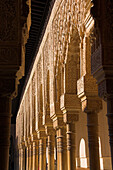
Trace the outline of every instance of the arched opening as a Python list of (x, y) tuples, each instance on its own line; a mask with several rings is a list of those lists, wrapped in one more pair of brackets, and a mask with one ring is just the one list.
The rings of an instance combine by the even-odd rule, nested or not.
[(103, 164), (102, 152), (101, 147), (101, 141), (99, 136), (99, 151), (100, 163), (100, 169), (103, 170), (104, 169)]
[(85, 140), (82, 138), (80, 142), (80, 148), (79, 152), (80, 158), (80, 167), (85, 168), (87, 168), (87, 164), (86, 151), (85, 144)]

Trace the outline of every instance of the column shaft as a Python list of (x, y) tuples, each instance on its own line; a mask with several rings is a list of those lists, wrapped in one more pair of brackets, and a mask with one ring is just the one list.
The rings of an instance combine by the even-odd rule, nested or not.
[(25, 170), (25, 149), (23, 148), (21, 148), (21, 170)]
[(65, 139), (66, 133), (65, 129), (59, 129), (58, 136), (58, 158), (57, 156), (58, 160), (58, 166), (57, 170), (67, 170), (67, 157), (66, 142), (66, 137)]
[(48, 137), (48, 170), (54, 170), (54, 162), (55, 164), (54, 159), (54, 149), (55, 143), (55, 139), (54, 135), (52, 136), (53, 135), (49, 136)]
[(96, 113), (90, 112), (91, 113), (87, 113), (87, 120), (88, 134), (89, 150), (90, 166), (90, 170), (100, 170), (100, 166), (99, 153), (99, 148), (98, 133), (98, 115)]
[(36, 142), (37, 141), (33, 142), (33, 170), (38, 170), (38, 141)]
[(68, 163), (67, 167), (68, 165), (68, 170), (76, 170), (76, 158), (75, 160), (76, 156), (75, 152), (76, 154), (75, 139), (75, 124), (74, 123), (72, 124), (67, 124), (67, 165)]
[(46, 170), (46, 138), (43, 138), (43, 170)]
[(21, 148), (19, 148), (19, 170), (21, 170), (21, 163), (22, 165), (21, 158)]
[(39, 148), (39, 169), (42, 170), (46, 170), (46, 138), (42, 139), (40, 139)]
[(42, 139), (40, 139), (39, 144), (39, 170), (43, 170), (42, 167)]
[(108, 122), (109, 134), (110, 142), (111, 153), (112, 167), (113, 170), (113, 98), (108, 98), (107, 101), (107, 114)]
[(31, 151), (32, 153), (31, 147), (31, 143), (29, 146), (29, 170), (32, 170), (32, 154)]
[(61, 169), (59, 167), (59, 130), (57, 130), (57, 170)]
[(27, 152), (26, 155), (27, 158), (26, 163), (26, 170), (29, 170), (29, 149), (27, 145), (26, 152)]
[(3, 170), (8, 170), (9, 164), (9, 153), (10, 137), (10, 132), (11, 116), (11, 100), (7, 97), (0, 97), (0, 169)]

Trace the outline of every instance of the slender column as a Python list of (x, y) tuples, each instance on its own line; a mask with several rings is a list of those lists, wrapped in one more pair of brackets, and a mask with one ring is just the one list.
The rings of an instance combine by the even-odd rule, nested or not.
[(42, 138), (44, 139), (40, 139), (39, 144), (39, 170), (46, 170), (46, 138)]
[(92, 112), (88, 112), (87, 115), (87, 119), (88, 135), (89, 149), (90, 165), (90, 170), (100, 170), (100, 166), (99, 155), (99, 149), (98, 134), (98, 117), (97, 113)]
[(33, 170), (38, 170), (38, 141), (34, 141), (33, 144)]
[(19, 149), (19, 170), (21, 170), (21, 146)]
[(33, 170), (33, 144), (31, 144), (31, 170)]
[(46, 170), (46, 138), (43, 138), (43, 170)]
[(76, 154), (75, 141), (75, 123), (71, 124), (67, 124), (66, 127), (67, 125), (67, 133), (66, 131), (67, 135), (67, 158), (68, 170), (76, 170), (76, 162), (75, 158)]
[(39, 170), (43, 170), (42, 167), (42, 139), (40, 139), (39, 144)]
[(25, 148), (23, 147), (21, 147), (21, 170), (25, 170)]
[(26, 164), (26, 170), (29, 170), (29, 149), (27, 145), (26, 152), (27, 150), (26, 157), (27, 157)]
[(9, 153), (10, 137), (10, 132), (11, 116), (11, 102), (10, 98), (6, 97), (0, 97), (0, 169), (3, 170), (8, 170), (9, 160)]
[(112, 167), (113, 170), (113, 96), (112, 98), (108, 98), (107, 101), (107, 115), (108, 121), (109, 133), (110, 143), (111, 153)]
[(59, 130), (57, 130), (57, 170), (61, 169), (59, 167)]
[(32, 147), (30, 143), (29, 148), (29, 170), (32, 170)]
[(23, 161), (23, 170), (25, 170), (25, 148), (23, 148), (23, 155), (22, 153)]
[(66, 139), (65, 138), (66, 134), (65, 129), (59, 129), (58, 134), (58, 138), (57, 136), (58, 142), (58, 146), (57, 144), (58, 148), (58, 157), (59, 157), (57, 170), (67, 170), (67, 158), (66, 143)]
[(50, 135), (52, 136), (48, 136), (48, 170), (54, 170), (54, 163), (55, 165), (54, 158), (54, 152), (55, 140), (55, 136), (53, 135), (54, 136)]

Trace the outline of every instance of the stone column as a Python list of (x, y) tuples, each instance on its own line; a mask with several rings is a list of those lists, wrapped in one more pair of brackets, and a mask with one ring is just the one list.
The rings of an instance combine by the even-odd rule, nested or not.
[(40, 139), (39, 142), (39, 170), (43, 170), (42, 166), (44, 165), (42, 165), (43, 159), (43, 155), (41, 154), (43, 154), (42, 150), (43, 148), (42, 143), (42, 139)]
[(57, 170), (59, 170), (59, 130), (57, 130)]
[(25, 149), (23, 145), (21, 148), (21, 170), (25, 170)]
[(87, 112), (87, 119), (88, 135), (89, 150), (90, 164), (90, 170), (100, 170), (100, 165), (99, 152), (99, 148), (98, 133), (98, 117), (97, 113), (91, 112)]
[(46, 138), (41, 139), (43, 140), (43, 170), (46, 170)]
[(42, 138), (44, 139), (40, 139), (39, 144), (39, 169), (42, 170), (46, 170), (46, 138)]
[(75, 151), (76, 153), (75, 140), (76, 140), (75, 137), (75, 123), (71, 124), (68, 124), (66, 125), (67, 129), (66, 134), (67, 132), (67, 165), (68, 163), (67, 169), (70, 170), (75, 170), (76, 168), (76, 155)]
[(27, 145), (26, 152), (27, 152), (26, 155), (27, 160), (26, 161), (26, 170), (29, 170), (29, 149)]
[(55, 136), (53, 135), (49, 136), (48, 137), (48, 170), (54, 170), (54, 164), (55, 166), (54, 157), (54, 152), (55, 140)]
[(59, 129), (57, 133), (57, 160), (58, 158), (57, 166), (57, 170), (67, 170), (67, 157), (66, 144), (66, 140), (65, 135), (66, 137), (66, 133), (65, 129), (61, 128), (63, 129)]
[(38, 141), (34, 141), (33, 144), (33, 170), (38, 170), (38, 164), (39, 166), (38, 161)]
[(32, 146), (33, 145), (29, 144), (29, 170), (32, 170), (32, 161), (33, 163), (32, 158)]
[(3, 170), (8, 170), (9, 162), (9, 153), (10, 137), (10, 132), (11, 116), (11, 99), (7, 97), (0, 97), (0, 169)]
[(19, 149), (19, 170), (21, 170), (21, 146)]
[(111, 152), (112, 166), (113, 169), (113, 97), (109, 98), (107, 98), (107, 113), (108, 123), (109, 131), (110, 143)]

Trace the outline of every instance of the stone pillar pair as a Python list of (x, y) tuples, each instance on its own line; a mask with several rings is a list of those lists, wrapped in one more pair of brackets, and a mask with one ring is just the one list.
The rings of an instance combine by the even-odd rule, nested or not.
[(47, 147), (46, 142), (47, 136), (46, 136), (44, 127), (42, 127), (41, 130), (37, 130), (37, 134), (39, 143), (38, 147), (39, 145), (39, 166), (38, 164), (39, 170), (46, 170), (46, 145)]
[(38, 168), (38, 140), (33, 140), (35, 139), (31, 140), (28, 140), (29, 142), (26, 148), (26, 170), (37, 170)]
[(55, 130), (51, 127), (47, 126), (46, 128), (47, 140), (48, 154), (47, 153), (48, 161), (48, 170), (55, 170), (55, 160), (54, 156), (55, 144)]
[(42, 138), (44, 139), (40, 139), (39, 142), (39, 170), (46, 170), (46, 138)]
[[(54, 161), (54, 152), (55, 140), (55, 136), (53, 135), (48, 135), (48, 137), (44, 137), (40, 139), (39, 140), (39, 170), (46, 170), (46, 169), (48, 165), (48, 170), (54, 170), (54, 164), (55, 166)], [(48, 160), (48, 164), (47, 166), (46, 154), (46, 150), (47, 152), (46, 148), (48, 148), (48, 152), (47, 156)]]
[(75, 170), (76, 168), (76, 155), (75, 151), (76, 153), (75, 142), (75, 124), (71, 124), (71, 123), (66, 125), (66, 128), (61, 128), (57, 130), (57, 170)]
[(57, 170), (66, 170), (67, 168), (67, 158), (66, 143), (66, 129), (64, 128), (59, 128), (57, 131)]
[(34, 141), (33, 142), (33, 170), (38, 170), (39, 163), (38, 160), (38, 152), (39, 154), (38, 149), (38, 140)]

